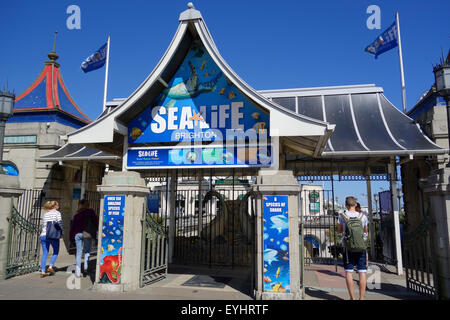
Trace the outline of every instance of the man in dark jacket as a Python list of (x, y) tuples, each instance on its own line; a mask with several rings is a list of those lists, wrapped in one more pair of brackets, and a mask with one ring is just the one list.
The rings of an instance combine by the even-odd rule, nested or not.
[[(90, 253), (91, 241), (96, 238), (96, 233), (98, 229), (98, 218), (93, 209), (89, 208), (89, 201), (83, 198), (79, 203), (79, 208), (71, 224), (70, 233), (70, 239), (76, 243), (76, 270), (75, 275), (80, 278), (81, 274), (81, 259), (82, 251), (84, 251), (84, 267), (83, 275), (87, 276), (88, 264)], [(83, 249), (84, 244), (84, 250)]]

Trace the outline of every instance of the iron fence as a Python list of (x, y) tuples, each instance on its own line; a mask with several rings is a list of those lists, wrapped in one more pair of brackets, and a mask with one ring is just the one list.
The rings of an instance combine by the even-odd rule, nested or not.
[(44, 194), (41, 190), (25, 190), (23, 194), (18, 198), (17, 210), (13, 203), (11, 214), (8, 220), (9, 224), (8, 249), (6, 267), (6, 273), (5, 278), (7, 279), (17, 275), (25, 274), (39, 270), (40, 233), (41, 229), (40, 223), (41, 219), (41, 211)]
[(324, 264), (337, 264), (342, 262), (342, 249), (340, 236), (337, 232), (338, 212), (338, 206), (333, 200), (333, 194), (331, 190), (324, 190), (319, 186), (305, 186), (302, 190), (300, 194), (301, 226), (304, 249), (304, 258), (305, 264), (317, 263)]

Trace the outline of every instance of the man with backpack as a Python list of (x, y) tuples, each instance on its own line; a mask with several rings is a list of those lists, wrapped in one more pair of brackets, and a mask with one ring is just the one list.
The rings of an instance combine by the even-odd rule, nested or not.
[(351, 300), (354, 300), (353, 277), (353, 273), (355, 266), (359, 275), (359, 294), (360, 300), (364, 299), (367, 278), (366, 277), (368, 262), (367, 257), (367, 253), (368, 221), (366, 216), (361, 212), (356, 211), (357, 202), (355, 198), (351, 196), (346, 198), (346, 205), (347, 211), (339, 216), (338, 223), (338, 233), (343, 233), (342, 244), (344, 248), (344, 253), (343, 257), (344, 263), (344, 269), (346, 273), (346, 283)]

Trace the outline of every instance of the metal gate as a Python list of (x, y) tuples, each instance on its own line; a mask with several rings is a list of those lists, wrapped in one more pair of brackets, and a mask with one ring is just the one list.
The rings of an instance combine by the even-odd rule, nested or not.
[[(435, 259), (435, 255), (433, 252), (432, 238), (430, 233), (431, 225), (431, 220), (429, 211), (424, 210), (423, 201), (422, 204), (423, 220), (414, 230), (405, 232), (403, 238), (403, 256), (406, 278), (407, 288), (411, 290), (434, 298), (435, 299), (439, 299), (439, 295), (437, 289), (437, 275)], [(423, 198), (423, 193), (421, 192), (422, 200)], [(430, 210), (430, 206), (428, 206), (428, 210)]]
[(178, 264), (201, 264), (210, 266), (245, 267), (252, 267), (254, 258), (255, 228), (254, 222), (256, 211), (256, 195), (251, 191), (248, 180), (242, 179), (224, 179), (216, 178), (208, 181), (209, 189), (205, 188), (201, 190), (201, 201), (199, 201), (199, 191), (192, 188), (183, 188), (182, 184), (178, 184), (176, 194), (176, 203), (175, 228), (176, 232), (174, 254), (174, 262)]
[[(167, 276), (168, 256), (168, 230), (166, 210), (153, 213), (147, 208), (145, 216), (142, 222), (141, 263), (141, 272), (140, 287), (144, 286), (159, 280)], [(152, 201), (160, 198), (160, 192), (154, 192), (148, 195), (148, 204)]]
[(19, 197), (17, 210), (13, 204), (10, 218), (8, 219), (9, 223), (8, 249), (6, 267), (6, 273), (5, 278), (7, 279), (17, 275), (25, 274), (39, 270), (40, 263), (39, 259), (40, 243), (40, 231), (41, 211), (44, 194), (41, 190), (25, 190), (23, 194)]
[(343, 250), (341, 244), (341, 238), (337, 231), (337, 222), (338, 218), (336, 208), (333, 208), (333, 202), (332, 191), (328, 190), (323, 190), (318, 186), (311, 186), (306, 190), (302, 190), (300, 194), (300, 207), (302, 220), (300, 226), (301, 238), (303, 241), (304, 248), (303, 252), (305, 264), (317, 263), (320, 264), (338, 264), (342, 262), (342, 254)]

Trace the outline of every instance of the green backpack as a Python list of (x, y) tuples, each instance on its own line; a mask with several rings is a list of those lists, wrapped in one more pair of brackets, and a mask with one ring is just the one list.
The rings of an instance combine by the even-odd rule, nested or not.
[(367, 245), (364, 239), (364, 231), (363, 227), (362, 222), (363, 213), (361, 213), (356, 217), (348, 217), (345, 213), (341, 215), (345, 221), (346, 225), (344, 237), (344, 245), (346, 249), (350, 252), (361, 252), (367, 249)]

